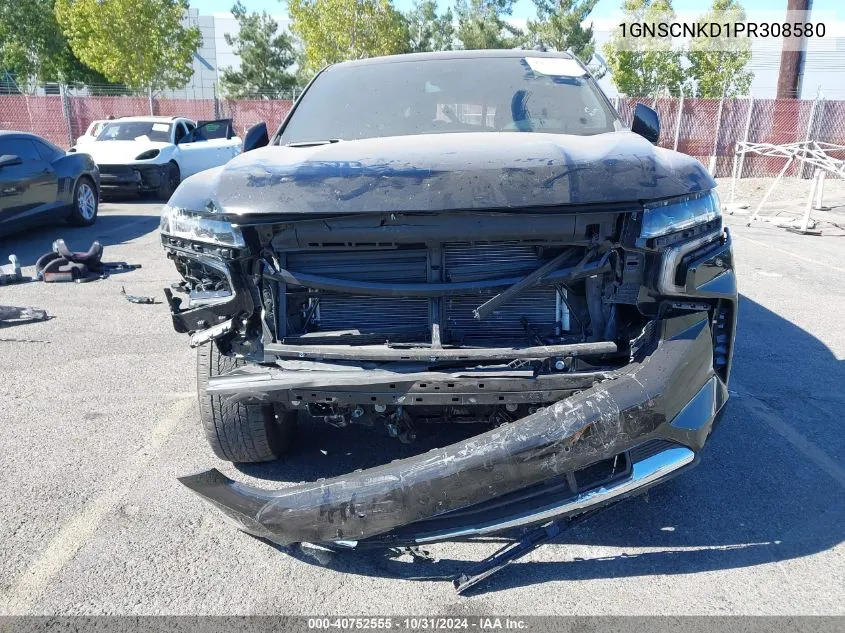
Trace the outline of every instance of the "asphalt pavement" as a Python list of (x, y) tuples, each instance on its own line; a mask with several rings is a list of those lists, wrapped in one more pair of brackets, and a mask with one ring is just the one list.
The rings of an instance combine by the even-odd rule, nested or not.
[(450, 575), (497, 549), (496, 542), (442, 544), (429, 548), (437, 563), (367, 554), (339, 554), (321, 562), (302, 554), (282, 551), (241, 533), (175, 480), (180, 475), (215, 467), (234, 477), (266, 487), (340, 473), (406, 455), (448, 437), (426, 437), (413, 449), (371, 430), (303, 425), (290, 456), (273, 464), (237, 468), (216, 459), (201, 436), (195, 392), (194, 355), (185, 336), (173, 332), (166, 306), (129, 304), (120, 293), (156, 296), (178, 276), (159, 245), (157, 203), (103, 203), (98, 224), (87, 229), (48, 226), (0, 241), (0, 260), (14, 251), (28, 269), (58, 236), (79, 251), (98, 238), (105, 246), (105, 260), (142, 264), (143, 268), (86, 284), (30, 283), (0, 288), (0, 305), (43, 307), (53, 318), (46, 322), (0, 328), (0, 614), (416, 614), (420, 615), (639, 614), (845, 614), (845, 436), (842, 411), (845, 406), (845, 264), (841, 256), (844, 238), (799, 236), (771, 226), (745, 228), (745, 218), (731, 218), (741, 295), (739, 327), (729, 409), (696, 468), (641, 498), (630, 500), (573, 529), (561, 542), (543, 547), (483, 585), (470, 597), (458, 597), (449, 582), (411, 578)]

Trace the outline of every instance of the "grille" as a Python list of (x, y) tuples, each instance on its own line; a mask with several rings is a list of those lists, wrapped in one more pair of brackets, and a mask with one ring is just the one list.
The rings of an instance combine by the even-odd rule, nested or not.
[[(560, 309), (555, 290), (550, 287), (538, 287), (523, 293), (513, 301), (503, 305), (483, 321), (474, 320), (472, 311), (496, 293), (491, 290), (482, 295), (470, 294), (443, 298), (441, 302), (442, 337), (447, 341), (468, 343), (507, 339), (526, 339), (527, 333), (524, 323), (528, 323), (532, 331), (542, 335), (552, 334), (560, 317)], [(356, 329), (363, 334), (394, 334), (402, 332), (430, 332), (431, 315), (435, 308), (435, 302), (426, 298), (358, 296), (338, 293), (321, 293), (317, 317), (320, 331)], [(358, 251), (315, 251), (288, 253), (286, 266), (291, 270), (330, 277), (357, 281), (423, 283), (429, 279), (429, 253), (424, 247), (405, 249)], [(449, 283), (525, 275), (543, 264), (536, 247), (517, 243), (471, 244), (448, 243), (442, 246), (442, 278)]]
[(665, 451), (678, 446), (678, 444), (662, 439), (656, 439), (648, 441), (633, 448), (629, 451), (629, 455), (632, 462), (638, 462)]
[(101, 175), (128, 177), (132, 177), (134, 172), (129, 166), (121, 165), (98, 165), (98, 168)]

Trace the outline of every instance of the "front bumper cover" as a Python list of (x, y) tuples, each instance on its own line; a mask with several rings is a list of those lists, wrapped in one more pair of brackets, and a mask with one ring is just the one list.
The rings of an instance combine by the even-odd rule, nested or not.
[[(416, 542), (429, 542), (479, 534), (493, 534), (581, 512), (640, 491), (691, 464), (705, 442), (727, 398), (727, 388), (713, 369), (712, 335), (705, 312), (657, 321), (651, 347), (643, 356), (596, 385), (522, 419), (452, 445), (378, 467), (320, 481), (274, 490), (262, 490), (232, 481), (215, 470), (181, 478), (181, 482), (234, 519), (242, 530), (284, 546), (297, 542), (354, 544), (367, 540), (389, 540), (394, 534), (409, 534)], [(519, 492), (625, 452), (654, 440), (663, 440), (666, 449), (633, 464), (626, 479), (562, 500), (543, 498), (527, 508)], [(495, 499), (518, 497), (495, 512), (472, 512)], [(457, 515), (469, 516), (462, 521), (450, 520)]]
[(136, 165), (103, 165), (99, 166), (101, 178), (101, 189), (110, 192), (121, 191), (130, 192), (151, 191), (157, 189), (167, 176), (167, 165), (149, 164), (138, 164)]

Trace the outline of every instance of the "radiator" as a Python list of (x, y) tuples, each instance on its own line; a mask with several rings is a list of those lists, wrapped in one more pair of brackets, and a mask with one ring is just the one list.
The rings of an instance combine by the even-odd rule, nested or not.
[[(561, 321), (566, 321), (563, 307), (555, 289), (547, 286), (526, 291), (481, 321), (474, 319), (472, 311), (498, 291), (447, 297), (440, 299), (441, 335), (444, 341), (469, 343), (527, 338), (526, 322), (530, 331), (546, 336), (559, 332)], [(356, 329), (363, 334), (387, 335), (411, 332), (429, 333), (437, 302), (428, 298), (359, 296), (335, 293), (321, 293), (315, 320), (320, 331)], [(363, 251), (359, 250), (294, 252), (287, 254), (287, 267), (293, 271), (357, 281), (423, 283), (428, 279), (428, 251), (421, 247), (412, 249)], [(525, 275), (543, 264), (536, 247), (517, 243), (470, 244), (448, 243), (442, 246), (441, 268), (443, 281), (456, 282)]]

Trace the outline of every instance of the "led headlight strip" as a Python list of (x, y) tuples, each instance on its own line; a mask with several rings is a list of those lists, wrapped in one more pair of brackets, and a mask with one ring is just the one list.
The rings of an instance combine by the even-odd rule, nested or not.
[(642, 221), (640, 237), (645, 238), (652, 238), (684, 230), (699, 224), (707, 223), (721, 216), (721, 206), (719, 197), (714, 188), (707, 191), (661, 201), (644, 205), (644, 213)]
[(162, 210), (160, 225), (160, 232), (165, 235), (187, 240), (204, 242), (224, 246), (242, 248), (246, 246), (243, 236), (239, 228), (224, 218), (206, 213), (188, 210), (176, 207), (165, 205)]

